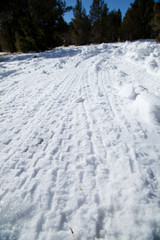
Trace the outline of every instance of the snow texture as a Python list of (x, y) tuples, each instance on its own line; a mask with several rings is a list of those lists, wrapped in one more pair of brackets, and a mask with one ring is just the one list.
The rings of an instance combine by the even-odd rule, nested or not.
[(79, 47), (58, 48), (52, 51), (15, 55), (8, 55), (0, 57), (0, 217), (0, 240), (92, 240), (96, 239), (113, 240), (155, 240), (160, 239), (160, 45), (152, 41), (138, 41), (132, 43), (128, 42), (122, 43), (94, 45)]
[(137, 107), (144, 121), (146, 120), (147, 122), (155, 124), (160, 125), (160, 97), (158, 97), (153, 94), (146, 93), (142, 93), (137, 97), (136, 101)]

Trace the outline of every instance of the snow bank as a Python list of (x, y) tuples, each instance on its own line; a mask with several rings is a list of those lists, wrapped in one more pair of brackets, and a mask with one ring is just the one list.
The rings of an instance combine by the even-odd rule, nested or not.
[(131, 99), (135, 99), (137, 95), (135, 91), (135, 88), (132, 86), (134, 85), (128, 84), (124, 85), (120, 90), (120, 95), (123, 97)]
[(147, 91), (149, 90), (141, 86), (137, 86), (132, 84), (126, 84), (121, 87), (119, 91), (119, 95), (123, 98), (125, 98), (135, 101), (130, 103), (130, 110), (134, 110), (133, 105), (134, 104), (136, 110), (136, 114), (138, 111), (138, 114), (142, 121), (148, 122), (148, 123), (156, 125), (160, 125), (160, 97), (156, 96), (156, 95), (149, 92)]
[(145, 92), (139, 94), (136, 99), (135, 104), (136, 102), (136, 106), (140, 115), (143, 120), (153, 124), (160, 125), (160, 97), (156, 96), (153, 94)]
[(137, 41), (132, 44), (129, 42), (125, 42), (123, 46), (123, 52), (126, 56), (128, 59), (128, 61), (137, 62), (139, 62), (141, 67), (145, 68), (148, 72), (156, 74), (160, 74), (160, 44), (157, 44), (153, 41), (149, 41), (149, 40), (147, 41)]
[(8, 54), (10, 53), (8, 52), (0, 52), (0, 57), (3, 56), (7, 55)]

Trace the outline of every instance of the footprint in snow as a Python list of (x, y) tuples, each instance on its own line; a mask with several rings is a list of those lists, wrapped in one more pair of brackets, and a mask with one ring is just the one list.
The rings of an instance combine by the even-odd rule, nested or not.
[(84, 102), (84, 99), (81, 97), (79, 98), (74, 102), (79, 103)]

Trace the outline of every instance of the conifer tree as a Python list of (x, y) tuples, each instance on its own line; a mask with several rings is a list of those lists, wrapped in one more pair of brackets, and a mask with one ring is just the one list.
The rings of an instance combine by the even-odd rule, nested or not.
[(109, 13), (108, 20), (108, 41), (113, 42), (117, 41), (120, 35), (121, 22), (122, 18), (121, 12), (120, 9), (117, 11), (114, 10)]
[(71, 26), (72, 38), (72, 42), (77, 45), (82, 45), (86, 44), (90, 42), (90, 38), (91, 26), (88, 16), (87, 17), (86, 12), (82, 5), (82, 0), (77, 0), (75, 7), (73, 8), (73, 12), (74, 18), (72, 21)]
[(90, 9), (90, 17), (92, 24), (96, 22), (99, 22), (101, 19), (102, 14), (104, 6), (104, 1), (102, 0), (93, 0), (93, 2)]
[(65, 32), (66, 25), (63, 19), (63, 15), (65, 11), (70, 10), (66, 6), (65, 1), (61, 0), (0, 0), (0, 43), (2, 50), (11, 51), (21, 51), (25, 52), (31, 50), (43, 50), (57, 46), (62, 44), (63, 38), (63, 32)]
[(142, 38), (144, 39), (147, 38), (151, 38), (152, 34), (152, 31), (150, 23), (152, 18), (153, 18), (153, 9), (154, 1), (152, 0), (135, 0), (133, 4), (131, 4), (131, 6), (126, 13), (122, 25), (122, 32), (124, 39), (130, 40), (134, 40)]
[(160, 0), (159, 2), (155, 2), (154, 4), (153, 13), (154, 11), (154, 16), (151, 23), (153, 32), (155, 37), (156, 37), (157, 42), (160, 42)]
[(0, 42), (2, 50), (3, 51), (9, 51), (13, 52), (16, 50), (15, 43), (15, 39), (13, 27), (13, 13), (12, 11), (15, 5), (13, 1), (11, 0), (8, 0), (4, 1), (0, 1)]
[(75, 7), (73, 9), (73, 14), (75, 19), (81, 19), (83, 17), (84, 13), (85, 10), (82, 8), (82, 0), (77, 0)]
[(99, 43), (103, 41), (105, 37), (105, 32), (107, 25), (107, 21), (108, 11), (107, 4), (105, 4), (103, 0), (93, 0), (93, 2), (90, 9), (90, 15), (89, 15), (92, 26), (92, 42), (97, 43)]
[(108, 14), (109, 10), (107, 6), (107, 4), (104, 4), (102, 13), (100, 21), (100, 24), (101, 34), (100, 38), (101, 42), (108, 42), (108, 38), (109, 24), (109, 18)]
[(56, 46), (61, 45), (63, 40), (61, 37), (62, 27), (66, 26), (62, 17), (65, 11), (66, 5), (64, 1), (58, 0), (30, 0), (30, 12), (33, 25), (36, 30), (37, 34), (36, 37), (36, 41), (39, 49), (44, 50), (48, 48), (52, 48)]
[(121, 26), (121, 35), (124, 40), (129, 40), (131, 41), (137, 38), (137, 37), (134, 33), (135, 28), (133, 20), (135, 21), (134, 14), (133, 15), (133, 10), (130, 8), (129, 8), (126, 13)]

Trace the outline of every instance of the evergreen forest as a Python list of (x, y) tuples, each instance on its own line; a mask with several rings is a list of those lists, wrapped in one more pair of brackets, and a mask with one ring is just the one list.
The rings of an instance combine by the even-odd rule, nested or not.
[[(132, 41), (140, 39), (156, 39), (158, 43), (160, 40), (160, 0), (158, 2), (153, 0), (135, 0), (128, 9), (123, 19), (120, 9), (118, 10), (109, 11), (106, 1), (102, 0), (93, 0), (90, 9), (88, 16), (85, 9), (82, 4), (82, 0), (76, 0), (76, 3), (74, 7), (67, 6), (65, 1), (61, 0), (0, 0), (0, 51), (18, 52), (41, 51), (52, 49), (58, 46), (74, 44), (75, 45), (84, 45), (93, 43), (96, 44), (104, 42), (109, 42), (124, 41), (128, 40)], [(65, 22), (64, 15), (67, 11), (73, 11), (73, 18), (70, 23)]]

